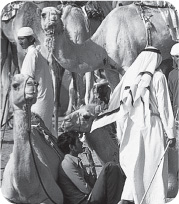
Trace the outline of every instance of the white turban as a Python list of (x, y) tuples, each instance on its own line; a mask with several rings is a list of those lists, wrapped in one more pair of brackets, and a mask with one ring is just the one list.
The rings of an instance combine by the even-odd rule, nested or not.
[(171, 52), (170, 53), (172, 56), (179, 55), (179, 43), (176, 43), (176, 45), (175, 43), (171, 49)]
[(18, 37), (30, 36), (34, 36), (34, 32), (33, 32), (32, 28), (28, 27), (23, 27), (21, 28), (20, 28), (17, 35), (18, 35)]

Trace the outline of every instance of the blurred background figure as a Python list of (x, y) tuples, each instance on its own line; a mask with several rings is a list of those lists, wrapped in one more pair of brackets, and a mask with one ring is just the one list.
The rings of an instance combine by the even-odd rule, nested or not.
[(179, 78), (179, 43), (177, 43), (171, 48), (171, 52), (170, 53), (173, 59), (173, 70), (169, 73), (168, 80), (168, 84), (170, 97), (172, 105), (174, 116), (176, 121), (176, 125), (178, 126), (179, 116), (179, 98), (179, 82), (178, 84)]

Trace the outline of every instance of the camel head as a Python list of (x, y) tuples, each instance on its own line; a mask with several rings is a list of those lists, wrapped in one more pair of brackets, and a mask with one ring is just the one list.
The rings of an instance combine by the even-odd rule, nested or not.
[(100, 112), (101, 111), (101, 107), (100, 105), (92, 104), (88, 104), (90, 105), (83, 106), (79, 109), (66, 116), (62, 122), (60, 129), (60, 131), (65, 131), (63, 132), (71, 131), (86, 132), (90, 132), (91, 126), (93, 121), (97, 116)]
[(11, 96), (12, 102), (14, 106), (20, 108), (18, 109), (22, 109), (23, 108), (25, 104), (28, 104), (30, 106), (36, 102), (37, 94), (37, 88), (38, 84), (35, 80), (28, 76), (25, 76), (21, 74), (17, 74), (12, 78), (11, 89)]
[(61, 20), (62, 10), (60, 10), (54, 7), (46, 7), (42, 9), (41, 16), (41, 24), (42, 28), (47, 36), (50, 36), (56, 34), (54, 33), (59, 33), (62, 29), (63, 31), (63, 24)]

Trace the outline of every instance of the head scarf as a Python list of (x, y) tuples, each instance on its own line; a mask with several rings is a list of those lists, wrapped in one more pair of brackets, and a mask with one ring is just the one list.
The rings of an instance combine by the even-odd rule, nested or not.
[(176, 45), (175, 43), (171, 49), (171, 52), (170, 53), (173, 59), (173, 68), (175, 69), (179, 69), (179, 56), (178, 58), (179, 54), (179, 43), (176, 43)]
[[(122, 115), (129, 113), (130, 117), (135, 120), (135, 112), (140, 109), (140, 113), (144, 116), (141, 118), (146, 118), (146, 116), (149, 112), (149, 89), (151, 80), (154, 73), (157, 68), (158, 68), (162, 61), (162, 57), (160, 51), (154, 47), (151, 46), (146, 48), (141, 52), (133, 63), (128, 69), (122, 78), (120, 82), (116, 87), (112, 95), (110, 100), (108, 109), (104, 112), (99, 115), (97, 119), (93, 123), (91, 131), (98, 128), (106, 125), (118, 120), (119, 115), (118, 112)], [(144, 125), (145, 121), (143, 120), (141, 125)], [(123, 118), (123, 116), (120, 117)]]
[(170, 54), (173, 56), (178, 55), (179, 55), (179, 43), (177, 43), (172, 46)]
[(17, 34), (18, 37), (23, 37), (30, 36), (34, 36), (34, 32), (33, 32), (32, 28), (28, 27), (23, 27), (21, 28), (20, 28)]

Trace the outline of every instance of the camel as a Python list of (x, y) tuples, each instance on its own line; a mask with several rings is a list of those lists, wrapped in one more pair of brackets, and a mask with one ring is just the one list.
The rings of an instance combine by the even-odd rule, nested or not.
[[(108, 79), (111, 89), (113, 90), (120, 80), (120, 75), (123, 75), (127, 69), (132, 63), (140, 52), (148, 45), (152, 45), (160, 50), (164, 60), (170, 58), (170, 50), (175, 41), (172, 40), (169, 29), (162, 16), (158, 8), (147, 8), (133, 4), (124, 6), (113, 9), (106, 17), (93, 35), (82, 44), (74, 44), (69, 38), (69, 37), (63, 28), (63, 23), (60, 18), (61, 15), (57, 9), (52, 7), (42, 9), (41, 25), (46, 34), (52, 32), (54, 33), (54, 38), (55, 42), (54, 44), (53, 55), (62, 67), (73, 72), (82, 73), (96, 70), (102, 67), (105, 69), (107, 79)], [(56, 16), (56, 21), (51, 21), (50, 17), (52, 13)], [(149, 21), (144, 23), (144, 17)], [(141, 12), (140, 8), (144, 9)]]
[[(37, 83), (31, 78), (21, 74), (17, 74), (12, 78), (11, 93), (14, 115), (14, 122), (13, 133), (14, 141), (13, 150), (4, 171), (2, 183), (2, 193), (7, 200), (14, 203), (33, 203), (50, 204), (54, 203), (59, 204), (63, 204), (63, 197), (62, 192), (56, 182), (58, 174), (58, 167), (63, 158), (63, 154), (56, 148), (51, 147), (50, 142), (51, 142), (55, 145), (56, 138), (51, 135), (44, 125), (43, 121), (36, 115), (32, 115), (32, 119), (30, 109), (32, 104), (35, 103), (37, 95)], [(46, 136), (49, 135), (50, 140), (45, 139), (45, 134), (42, 134), (44, 130), (46, 132)], [(42, 128), (42, 132), (38, 127)]]
[[(65, 2), (62, 6), (61, 8), (62, 12), (61, 20), (63, 21), (64, 29), (68, 34), (69, 35), (71, 40), (76, 44), (81, 44), (93, 34), (99, 26), (103, 18), (103, 14), (105, 17), (112, 9), (111, 5), (109, 3), (105, 2)], [(83, 79), (84, 74), (80, 74), (72, 73), (72, 80), (70, 84), (69, 98), (69, 102), (68, 107), (66, 113), (67, 115), (72, 112), (73, 108), (73, 104), (75, 104), (75, 108), (80, 106), (82, 104), (87, 104), (93, 99), (91, 99), (91, 95), (93, 87), (94, 75), (90, 72), (89, 72), (85, 74), (86, 81), (86, 85), (85, 98), (83, 93), (84, 91), (84, 84)], [(87, 9), (86, 13), (85, 14), (84, 9), (80, 6), (85, 5)], [(97, 15), (97, 18), (92, 16)], [(76, 95), (76, 99), (78, 100), (74, 100), (75, 96)], [(101, 12), (100, 14), (99, 9), (99, 7)]]

